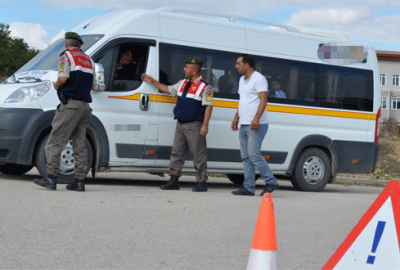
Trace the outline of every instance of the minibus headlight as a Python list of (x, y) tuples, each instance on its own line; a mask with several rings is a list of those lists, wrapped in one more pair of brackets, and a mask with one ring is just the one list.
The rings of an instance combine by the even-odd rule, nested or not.
[(12, 93), (6, 100), (5, 103), (20, 103), (29, 102), (37, 99), (45, 94), (50, 90), (51, 86), (51, 85), (50, 81), (45, 81), (45, 82), (32, 86), (23, 87), (19, 88)]

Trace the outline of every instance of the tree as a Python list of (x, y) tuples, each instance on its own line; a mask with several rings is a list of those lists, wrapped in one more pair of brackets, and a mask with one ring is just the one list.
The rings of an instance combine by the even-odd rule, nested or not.
[(0, 22), (0, 77), (9, 77), (14, 73), (27, 62), (41, 51), (29, 48), (28, 44), (21, 38), (17, 38), (11, 37), (11, 32), (9, 29), (9, 25), (6, 25)]

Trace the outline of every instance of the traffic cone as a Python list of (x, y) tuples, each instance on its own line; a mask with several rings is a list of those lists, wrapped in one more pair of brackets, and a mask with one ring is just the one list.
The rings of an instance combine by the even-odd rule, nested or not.
[(247, 268), (247, 270), (267, 270), (278, 269), (277, 246), (276, 232), (274, 211), (273, 202), (273, 198), (270, 193), (266, 193), (263, 197), (261, 203), (257, 221), (254, 234), (252, 245), (250, 252)]

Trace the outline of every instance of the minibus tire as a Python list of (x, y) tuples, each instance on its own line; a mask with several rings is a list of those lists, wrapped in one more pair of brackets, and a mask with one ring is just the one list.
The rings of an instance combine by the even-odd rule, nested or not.
[(28, 165), (12, 164), (6, 164), (4, 165), (0, 165), (0, 172), (4, 174), (15, 175), (22, 175), (31, 170), (33, 167), (32, 165)]
[[(244, 174), (226, 174), (229, 180), (236, 184), (241, 185), (243, 185), (244, 179)], [(261, 175), (257, 174), (255, 176), (255, 180), (257, 180), (260, 176)]]
[(331, 173), (331, 165), (328, 157), (326, 153), (322, 150), (318, 148), (308, 148), (301, 153), (297, 161), (294, 174), (291, 178), (292, 185), (298, 190), (303, 191), (314, 191), (312, 192), (321, 191), (326, 186), (329, 181)]
[[(40, 174), (43, 175), (47, 174), (46, 163), (45, 147), (49, 138), (49, 135), (46, 135), (39, 145), (36, 152), (35, 161), (35, 165)], [(86, 169), (86, 175), (89, 172), (93, 163), (93, 149), (90, 143), (86, 137), (86, 141), (88, 160), (88, 165)], [(71, 181), (75, 178), (73, 171), (71, 173), (65, 174), (60, 172), (57, 177), (61, 180)]]

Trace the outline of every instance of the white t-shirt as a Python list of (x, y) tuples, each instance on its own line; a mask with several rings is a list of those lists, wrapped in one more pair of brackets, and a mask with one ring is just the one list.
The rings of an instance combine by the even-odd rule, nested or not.
[[(250, 125), (256, 114), (260, 103), (260, 99), (257, 93), (264, 92), (268, 92), (268, 83), (266, 79), (263, 75), (256, 71), (255, 70), (249, 79), (245, 80), (245, 76), (241, 76), (239, 83), (239, 90), (238, 92), (240, 96), (238, 114), (239, 112), (239, 125)], [(267, 124), (268, 122), (267, 113), (266, 108), (260, 119), (260, 124)]]

